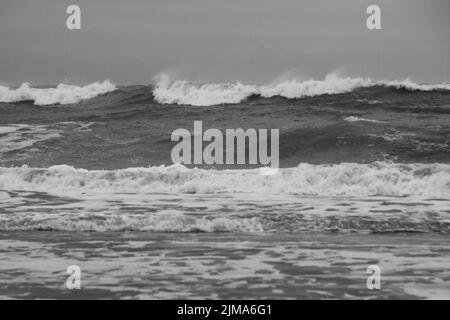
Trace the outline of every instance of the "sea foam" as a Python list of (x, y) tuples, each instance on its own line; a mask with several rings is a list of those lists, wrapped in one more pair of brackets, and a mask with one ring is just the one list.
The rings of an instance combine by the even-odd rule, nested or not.
[(181, 233), (196, 232), (260, 232), (264, 231), (262, 224), (257, 218), (227, 218), (223, 217), (213, 218), (199, 218), (184, 216), (156, 216), (150, 215), (136, 216), (124, 214), (120, 216), (112, 214), (95, 217), (90, 216), (89, 219), (83, 219), (77, 216), (69, 217), (65, 215), (53, 215), (51, 218), (44, 215), (37, 215), (33, 216), (23, 215), (12, 217), (11, 216), (0, 218), (0, 230), (3, 231), (75, 231), (79, 232), (134, 231), (161, 232)]
[(375, 119), (370, 119), (354, 116), (344, 117), (344, 121), (351, 122), (364, 122), (381, 123), (385, 123), (384, 121), (374, 120)]
[(206, 106), (226, 104), (234, 104), (242, 102), (252, 96), (260, 96), (266, 98), (278, 96), (293, 99), (329, 94), (338, 94), (350, 92), (358, 88), (377, 86), (392, 87), (396, 89), (401, 89), (414, 91), (450, 90), (450, 84), (439, 84), (435, 85), (423, 84), (417, 84), (408, 79), (400, 81), (376, 81), (369, 78), (361, 78), (341, 77), (334, 74), (329, 74), (322, 80), (309, 79), (311, 80), (294, 79), (274, 82), (267, 85), (252, 85), (240, 83), (217, 84), (198, 84), (182, 80), (171, 81), (167, 75), (162, 75), (157, 78), (157, 82), (153, 91), (153, 94), (156, 101), (163, 104), (173, 104), (199, 106)]
[(260, 176), (258, 170), (253, 169), (239, 170), (219, 170), (189, 169), (181, 165), (163, 166), (144, 168), (132, 168), (117, 170), (92, 170), (78, 169), (64, 165), (47, 168), (33, 168), (26, 166), (11, 168), (0, 167), (0, 190), (22, 190), (39, 191), (58, 194), (105, 193), (150, 193), (187, 194), (243, 193), (272, 194), (287, 194), (332, 197), (367, 197), (374, 196), (450, 198), (450, 164), (399, 164), (378, 162), (371, 164), (345, 163), (334, 165), (323, 165), (301, 164), (297, 167), (281, 169), (275, 176)]
[(8, 103), (24, 101), (31, 101), (36, 105), (45, 105), (68, 104), (77, 103), (84, 100), (90, 99), (115, 90), (116, 86), (108, 80), (101, 82), (97, 82), (84, 86), (80, 86), (65, 84), (60, 84), (54, 88), (32, 88), (29, 83), (25, 83), (16, 89), (11, 89), (0, 85), (0, 102)]

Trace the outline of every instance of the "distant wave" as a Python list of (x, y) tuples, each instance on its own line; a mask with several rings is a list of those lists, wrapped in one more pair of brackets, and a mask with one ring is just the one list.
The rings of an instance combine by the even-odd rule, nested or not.
[(60, 84), (54, 88), (32, 88), (29, 83), (25, 83), (16, 89), (11, 89), (0, 85), (0, 102), (8, 103), (24, 101), (32, 101), (36, 105), (70, 104), (93, 98), (98, 96), (115, 90), (116, 86), (107, 80), (102, 82), (97, 82), (84, 86), (79, 86), (64, 84)]
[[(156, 102), (162, 104), (171, 104), (201, 106), (208, 106), (240, 103), (253, 96), (258, 96), (263, 98), (282, 97), (290, 99), (297, 99), (316, 96), (348, 93), (360, 88), (376, 87), (378, 86), (400, 90), (415, 91), (450, 91), (450, 84), (417, 84), (408, 79), (400, 81), (376, 81), (369, 78), (361, 78), (341, 77), (334, 74), (329, 74), (322, 80), (308, 80), (294, 79), (275, 82), (266, 85), (246, 84), (238, 82), (234, 83), (212, 83), (200, 84), (182, 80), (173, 81), (166, 75), (159, 75), (155, 86), (137, 86), (124, 89), (118, 97), (129, 99), (136, 96), (141, 100), (146, 99), (145, 93), (151, 94), (149, 102)], [(86, 100), (114, 91), (118, 88), (110, 81), (106, 80), (102, 82), (97, 82), (84, 86), (61, 84), (53, 88), (34, 88), (28, 83), (22, 84), (19, 88), (13, 89), (0, 85), (0, 103), (11, 103), (25, 101), (31, 101), (36, 105), (61, 105), (77, 103)], [(366, 103), (373, 104), (378, 102), (374, 100)]]
[(398, 89), (405, 89), (411, 91), (425, 91), (446, 90), (450, 90), (450, 84), (443, 83), (441, 84), (418, 84), (413, 82), (409, 79), (406, 79), (402, 81), (378, 81), (374, 84), (378, 85), (397, 88)]
[(0, 190), (27, 190), (53, 193), (78, 194), (86, 192), (113, 193), (194, 193), (199, 194), (232, 193), (287, 194), (295, 194), (313, 196), (323, 196), (356, 197), (377, 196), (450, 198), (450, 164), (399, 164), (379, 162), (371, 164), (344, 163), (336, 165), (321, 165), (301, 164), (297, 167), (282, 169), (275, 176), (260, 176), (258, 170), (219, 170), (189, 169), (181, 165), (164, 166), (144, 168), (132, 168), (117, 170), (92, 170), (78, 169), (65, 165), (41, 169), (25, 166), (13, 168), (0, 167)]
[(186, 81), (175, 81), (171, 82), (167, 76), (161, 76), (153, 92), (155, 98), (159, 103), (174, 104), (184, 104), (198, 106), (203, 106), (238, 103), (253, 95), (257, 95), (268, 98), (275, 96), (280, 96), (288, 98), (299, 98), (324, 94), (334, 94), (348, 92), (358, 87), (370, 85), (370, 80), (359, 78), (339, 78), (333, 75), (329, 75), (323, 81), (309, 80), (305, 81), (293, 80), (261, 86), (253, 85), (247, 85), (239, 83), (233, 84), (196, 84)]
[(358, 88), (366, 87), (379, 86), (392, 87), (396, 89), (403, 89), (411, 91), (419, 91), (450, 90), (450, 84), (439, 84), (435, 85), (423, 84), (417, 84), (408, 79), (401, 81), (375, 81), (369, 78), (360, 78), (340, 77), (330, 73), (324, 80), (308, 80), (304, 81), (296, 79), (273, 83), (268, 85), (248, 85), (240, 83), (228, 84), (198, 84), (183, 80), (171, 81), (167, 75), (161, 75), (158, 79), (153, 92), (156, 101), (163, 104), (177, 104), (182, 105), (205, 106), (239, 103), (250, 97), (255, 95), (267, 98), (279, 96), (292, 99), (316, 96), (326, 94), (337, 94), (350, 92)]

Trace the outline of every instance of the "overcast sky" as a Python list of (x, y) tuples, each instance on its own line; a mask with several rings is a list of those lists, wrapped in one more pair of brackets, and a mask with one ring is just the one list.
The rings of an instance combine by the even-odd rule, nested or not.
[[(81, 84), (110, 78), (116, 84), (149, 84), (155, 75), (166, 72), (175, 77), (202, 82), (240, 81), (265, 83), (287, 74), (318, 78), (323, 78), (329, 71), (338, 70), (346, 75), (390, 79), (402, 79), (408, 77), (419, 82), (450, 82), (450, 0), (444, 0), (191, 0), (0, 0), (0, 83), (14, 85), (27, 82), (37, 85), (54, 84), (64, 81)], [(366, 7), (371, 4), (379, 4), (382, 10), (382, 31), (370, 31), (366, 29)], [(66, 30), (66, 7), (71, 4), (79, 4), (82, 11), (82, 31)]]

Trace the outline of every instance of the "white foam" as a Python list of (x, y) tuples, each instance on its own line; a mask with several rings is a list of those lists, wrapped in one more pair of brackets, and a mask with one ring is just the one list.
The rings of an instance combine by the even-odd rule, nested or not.
[(50, 218), (44, 215), (26, 216), (18, 216), (12, 217), (0, 217), (0, 230), (15, 231), (30, 231), (34, 230), (63, 231), (75, 231), (82, 232), (93, 231), (97, 232), (114, 231), (139, 231), (162, 232), (177, 232), (181, 233), (190, 232), (260, 232), (264, 231), (263, 227), (257, 218), (227, 218), (223, 217), (215, 218), (199, 218), (184, 216), (144, 216), (122, 215), (103, 216), (101, 220), (95, 219), (83, 219), (79, 216), (54, 215)]
[(421, 84), (415, 83), (409, 79), (404, 79), (406, 80), (398, 81), (380, 81), (376, 82), (376, 84), (390, 87), (394, 87), (398, 89), (405, 89), (411, 91), (422, 91), (445, 90), (450, 90), (450, 84), (445, 83), (437, 84)]
[(240, 83), (232, 84), (207, 84), (199, 85), (193, 84), (187, 81), (177, 81), (171, 82), (167, 76), (161, 75), (153, 92), (154, 97), (159, 103), (166, 104), (185, 104), (197, 106), (203, 106), (225, 104), (239, 103), (258, 91), (258, 87), (245, 85)]
[(238, 103), (253, 95), (259, 95), (266, 98), (276, 96), (280, 96), (288, 98), (299, 98), (324, 94), (334, 94), (348, 92), (358, 87), (371, 85), (370, 79), (354, 78), (343, 78), (330, 74), (323, 80), (311, 80), (303, 81), (299, 79), (294, 79), (287, 81), (275, 82), (271, 84), (262, 86), (254, 85), (246, 85), (241, 83), (227, 84), (197, 84), (186, 81), (170, 81), (169, 77), (165, 75), (160, 76), (153, 92), (155, 98), (159, 103), (168, 104), (174, 104), (200, 106), (205, 106)]
[(267, 97), (279, 96), (292, 99), (315, 96), (325, 94), (336, 94), (349, 92), (359, 87), (363, 87), (373, 85), (370, 79), (342, 77), (332, 74), (328, 74), (324, 80), (315, 80), (311, 79), (306, 81), (302, 81), (297, 79), (275, 83), (265, 86), (260, 87), (260, 96)]
[(293, 168), (280, 169), (277, 174), (270, 176), (261, 176), (258, 169), (240, 170), (218, 170), (188, 169), (180, 165), (164, 166), (145, 168), (131, 168), (119, 170), (92, 170), (78, 169), (64, 165), (42, 169), (25, 166), (13, 168), (0, 167), (0, 190), (19, 190), (40, 191), (58, 194), (62, 193), (77, 194), (87, 192), (110, 193), (169, 193), (173, 194), (188, 193), (204, 194), (225, 193), (291, 194), (318, 196), (343, 196), (348, 197), (371, 196), (410, 196), (439, 198), (450, 198), (450, 164), (398, 164), (381, 162), (372, 164), (343, 163), (336, 165), (320, 165), (302, 164)]
[(101, 82), (97, 82), (84, 86), (80, 86), (64, 84), (60, 84), (55, 88), (32, 88), (29, 83), (25, 83), (16, 89), (11, 89), (0, 85), (0, 102), (10, 103), (12, 102), (29, 101), (33, 101), (35, 105), (43, 105), (66, 104), (78, 103), (83, 100), (87, 100), (108, 92), (114, 91), (117, 87), (109, 81), (108, 80)]
[(384, 123), (386, 122), (372, 119), (368, 119), (360, 117), (354, 116), (350, 116), (343, 119), (346, 121), (351, 122), (365, 122), (380, 123)]
[(439, 90), (450, 90), (450, 84), (439, 84), (435, 85), (425, 84), (417, 84), (408, 79), (401, 81), (376, 81), (369, 78), (361, 78), (341, 77), (334, 74), (329, 74), (322, 80), (316, 80), (312, 79), (306, 80), (296, 78), (289, 80), (278, 81), (267, 85), (255, 85), (243, 84), (239, 82), (226, 84), (198, 84), (182, 80), (171, 81), (167, 75), (162, 75), (157, 78), (157, 82), (154, 89), (153, 94), (157, 102), (164, 104), (177, 104), (182, 105), (205, 106), (239, 103), (253, 95), (257, 95), (268, 98), (276, 96), (279, 96), (291, 99), (316, 96), (326, 94), (336, 94), (345, 93), (361, 87), (380, 86), (393, 87), (399, 89), (404, 89), (412, 91), (420, 90), (424, 91)]

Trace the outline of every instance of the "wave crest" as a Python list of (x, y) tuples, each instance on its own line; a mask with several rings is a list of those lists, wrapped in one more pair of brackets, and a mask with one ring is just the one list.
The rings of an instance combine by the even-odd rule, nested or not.
[(197, 85), (187, 81), (177, 81), (171, 82), (167, 76), (161, 76), (158, 81), (153, 91), (153, 94), (156, 101), (163, 104), (178, 104), (183, 105), (185, 104), (197, 106), (203, 106), (239, 103), (257, 92), (258, 88), (257, 86), (245, 85), (240, 83), (232, 84), (207, 84)]
[(80, 86), (64, 84), (60, 84), (55, 88), (32, 88), (29, 83), (25, 83), (16, 89), (11, 89), (0, 85), (0, 102), (8, 103), (26, 101), (33, 101), (35, 105), (44, 105), (67, 104), (77, 103), (84, 100), (90, 99), (115, 90), (117, 87), (108, 80), (101, 82), (97, 82), (84, 86)]
[(273, 83), (268, 85), (247, 85), (239, 82), (232, 84), (197, 84), (187, 81), (178, 80), (176, 81), (170, 81), (169, 77), (165, 75), (161, 75), (157, 80), (153, 93), (155, 99), (158, 103), (200, 106), (206, 106), (239, 103), (250, 97), (255, 95), (267, 98), (278, 96), (290, 99), (296, 99), (327, 94), (338, 94), (350, 92), (358, 88), (376, 86), (392, 87), (396, 89), (403, 89), (413, 91), (450, 90), (450, 84), (442, 84), (432, 85), (415, 83), (408, 79), (401, 81), (375, 81), (369, 78), (362, 78), (340, 77), (334, 74), (328, 74), (324, 80), (305, 80), (295, 79)]

